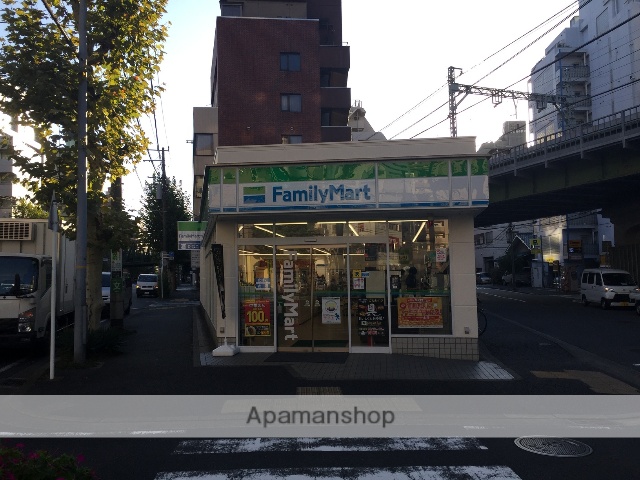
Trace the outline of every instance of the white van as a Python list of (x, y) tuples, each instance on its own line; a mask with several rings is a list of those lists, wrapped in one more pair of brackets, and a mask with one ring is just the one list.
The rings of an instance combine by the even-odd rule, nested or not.
[(139, 299), (142, 296), (148, 295), (158, 297), (160, 293), (159, 286), (159, 280), (157, 274), (140, 274), (137, 281), (136, 288), (136, 294)]
[(603, 268), (597, 269), (585, 269), (582, 274), (580, 291), (582, 303), (587, 306), (590, 302), (597, 303), (604, 309), (614, 306), (624, 307), (633, 305), (630, 295), (638, 292), (638, 285), (628, 271)]

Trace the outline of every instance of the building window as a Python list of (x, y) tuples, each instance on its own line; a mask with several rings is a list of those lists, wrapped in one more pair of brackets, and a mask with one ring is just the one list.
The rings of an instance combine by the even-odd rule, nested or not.
[(281, 94), (281, 111), (297, 112), (301, 112), (301, 94)]
[(202, 198), (204, 183), (204, 176), (196, 176), (195, 179), (195, 197), (198, 198)]
[(225, 4), (221, 6), (221, 16), (226, 17), (242, 17), (242, 4)]
[(196, 133), (194, 136), (194, 155), (214, 155), (214, 145), (213, 134)]
[(302, 143), (302, 136), (300, 135), (282, 135), (282, 144), (298, 144)]
[(299, 53), (280, 53), (280, 71), (300, 71), (301, 68), (300, 55)]

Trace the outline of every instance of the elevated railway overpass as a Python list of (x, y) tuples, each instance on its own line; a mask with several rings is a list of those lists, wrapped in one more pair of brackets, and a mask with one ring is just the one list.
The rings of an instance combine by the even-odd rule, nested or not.
[(603, 216), (610, 218), (614, 226), (616, 245), (640, 244), (640, 105), (551, 136), (517, 147), (506, 153), (500, 153), (491, 157), (489, 163), (489, 182), (490, 204), (476, 219), (475, 226), (480, 227), (516, 221), (521, 221), (601, 208)]

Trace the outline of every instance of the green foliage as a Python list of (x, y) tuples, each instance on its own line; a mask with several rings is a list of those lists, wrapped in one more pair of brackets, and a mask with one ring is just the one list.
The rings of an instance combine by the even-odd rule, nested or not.
[(12, 206), (12, 214), (13, 218), (38, 219), (46, 219), (49, 215), (48, 211), (46, 211), (39, 206), (31, 202), (25, 198), (19, 198)]
[[(141, 160), (149, 143), (138, 121), (138, 117), (152, 112), (162, 88), (151, 83), (158, 70), (164, 53), (162, 47), (167, 35), (167, 27), (160, 22), (167, 0), (95, 0), (87, 3), (88, 96), (87, 141), (87, 203), (89, 220), (95, 222), (93, 243), (105, 247), (118, 248), (126, 237), (114, 234), (113, 227), (132, 229), (133, 220), (127, 215), (109, 215), (110, 201), (103, 192), (106, 182), (124, 176), (130, 166)], [(54, 22), (39, 0), (4, 0), (5, 6), (2, 11), (5, 33), (0, 45), (0, 110), (19, 118), (20, 123), (33, 127), (39, 134), (40, 151), (14, 151), (10, 157), (25, 176), (21, 183), (32, 193), (36, 203), (47, 208), (54, 189), (65, 210), (65, 224), (74, 232), (76, 219), (78, 138), (78, 89), (81, 70), (78, 58), (78, 2), (73, 0), (53, 0), (49, 2), (60, 28)]]
[(44, 480), (57, 479), (91, 480), (98, 478), (90, 468), (80, 465), (84, 460), (82, 455), (75, 456), (68, 454), (55, 455), (45, 450), (30, 452), (25, 451), (23, 444), (19, 443), (12, 446), (7, 444), (0, 445), (0, 480), (40, 479)]
[[(144, 195), (141, 200), (142, 206), (139, 212), (141, 225), (140, 240), (142, 245), (153, 251), (158, 252), (162, 251), (163, 235), (162, 200), (157, 198), (157, 186), (161, 185), (160, 179), (154, 176), (152, 183), (146, 182)], [(167, 179), (167, 185), (165, 189), (167, 196), (166, 201), (167, 251), (173, 251), (176, 255), (176, 261), (184, 261), (187, 257), (187, 253), (190, 260), (190, 252), (178, 252), (177, 227), (177, 221), (191, 221), (189, 196), (176, 182), (175, 178)]]

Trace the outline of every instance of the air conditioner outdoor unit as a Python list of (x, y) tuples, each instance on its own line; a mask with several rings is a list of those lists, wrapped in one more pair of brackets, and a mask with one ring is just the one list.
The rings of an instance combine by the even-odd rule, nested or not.
[(29, 241), (33, 239), (33, 225), (31, 222), (13, 221), (4, 222), (4, 221), (0, 223), (0, 240), (10, 240), (14, 241), (19, 240), (23, 241), (25, 240)]

